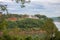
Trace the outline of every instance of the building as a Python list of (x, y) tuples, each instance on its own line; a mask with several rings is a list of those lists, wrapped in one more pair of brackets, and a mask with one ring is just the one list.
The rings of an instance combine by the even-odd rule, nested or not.
[(31, 15), (30, 14), (28, 18), (36, 19), (40, 19), (38, 17)]

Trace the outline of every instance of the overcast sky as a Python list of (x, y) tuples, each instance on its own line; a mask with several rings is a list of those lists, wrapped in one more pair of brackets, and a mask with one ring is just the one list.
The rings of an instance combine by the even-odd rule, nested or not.
[[(30, 0), (32, 1), (43, 2), (56, 2), (54, 3), (58, 2), (56, 3), (60, 2), (60, 0)], [(10, 0), (0, 0), (0, 1), (9, 2), (13, 2)]]
[(4, 2), (1, 4), (7, 4), (8, 6), (8, 8), (9, 12), (14, 13), (18, 13), (19, 14), (23, 13), (28, 14), (37, 14), (37, 13), (45, 15), (49, 17), (53, 17), (60, 16), (60, 0), (31, 0), (31, 1), (30, 5), (29, 3), (25, 4), (27, 6), (25, 8), (21, 8), (20, 6), (21, 5), (14, 2), (16, 1), (12, 2), (11, 0), (0, 0), (0, 2)]

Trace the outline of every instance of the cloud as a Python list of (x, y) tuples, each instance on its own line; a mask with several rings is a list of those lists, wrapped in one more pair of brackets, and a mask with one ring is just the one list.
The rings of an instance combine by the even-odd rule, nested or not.
[[(43, 3), (49, 2), (56, 3), (60, 3), (60, 0), (31, 0), (32, 3), (32, 1), (41, 2), (45, 2)], [(0, 0), (0, 1), (5, 2), (12, 2), (12, 0)]]
[(56, 3), (60, 2), (60, 0), (32, 0), (30, 1), (42, 2), (51, 2)]
[(12, 0), (0, 0), (2, 2), (12, 2)]
[[(33, 2), (34, 3), (27, 4), (25, 8), (21, 8), (18, 4), (17, 6), (15, 5), (11, 6), (13, 5), (10, 5), (10, 12), (15, 13), (20, 13), (18, 14), (22, 13), (33, 14), (35, 14), (37, 13), (45, 15), (49, 17), (53, 17), (58, 16), (60, 15), (60, 5), (58, 5), (55, 3), (50, 3), (46, 4), (42, 3), (41, 4)], [(15, 9), (12, 9), (13, 8)], [(55, 14), (55, 15), (54, 16), (54, 14)]]
[[(60, 1), (58, 0), (34, 0), (36, 1), (32, 0), (33, 1), (29, 4), (25, 4), (26, 7), (25, 8), (21, 8), (20, 5), (22, 4), (18, 4), (14, 2), (3, 2), (8, 5), (8, 8), (9, 12), (14, 13), (19, 13), (17, 14), (23, 13), (32, 14), (36, 14), (37, 13), (45, 15), (49, 17), (51, 17), (60, 16), (60, 2), (59, 4)], [(8, 1), (9, 0), (7, 0), (7, 1)], [(55, 3), (55, 1), (56, 1), (56, 2)], [(58, 3), (57, 4), (57, 2), (58, 2)], [(54, 14), (55, 14), (55, 15), (54, 16)]]

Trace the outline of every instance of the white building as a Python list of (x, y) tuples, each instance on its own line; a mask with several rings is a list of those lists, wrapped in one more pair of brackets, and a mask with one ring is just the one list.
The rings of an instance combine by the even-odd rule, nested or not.
[(40, 19), (38, 17), (31, 15), (30, 14), (28, 18), (36, 19)]

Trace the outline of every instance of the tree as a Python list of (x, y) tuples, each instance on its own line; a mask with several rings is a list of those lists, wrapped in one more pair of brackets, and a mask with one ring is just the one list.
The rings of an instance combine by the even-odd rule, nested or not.
[(46, 19), (47, 17), (44, 15), (36, 14), (35, 16), (39, 18), (39, 19), (42, 18)]
[(53, 39), (56, 40), (60, 40), (60, 32), (59, 30), (56, 34), (55, 38)]
[(41, 15), (39, 14), (34, 15), (39, 18), (41, 18)]
[(7, 27), (8, 24), (6, 20), (2, 19), (0, 22), (0, 31), (8, 28)]
[(7, 15), (8, 13), (7, 5), (4, 5), (0, 4), (0, 7), (1, 11), (6, 11)]
[(0, 31), (8, 28), (7, 27), (8, 24), (3, 15), (0, 17)]
[[(22, 8), (26, 6), (23, 4), (27, 3), (30, 3), (30, 0), (26, 1), (27, 0), (14, 0), (16, 1), (16, 3), (22, 2), (20, 3), (22, 4), (21, 7)], [(4, 5), (0, 4), (0, 8), (2, 11), (6, 11), (8, 15), (8, 12), (7, 5)], [(13, 0), (11, 0), (13, 1), (15, 1)]]
[(56, 24), (54, 24), (52, 19), (49, 18), (45, 20), (43, 29), (47, 31), (48, 36), (49, 40), (51, 37), (52, 39), (54, 35), (55, 36), (57, 31), (58, 31), (57, 27), (54, 25)]
[(21, 8), (25, 7), (24, 3), (25, 4), (26, 3), (30, 3), (30, 0), (26, 1), (27, 0), (15, 0), (17, 4), (18, 3), (21, 2), (22, 6), (21, 4)]

